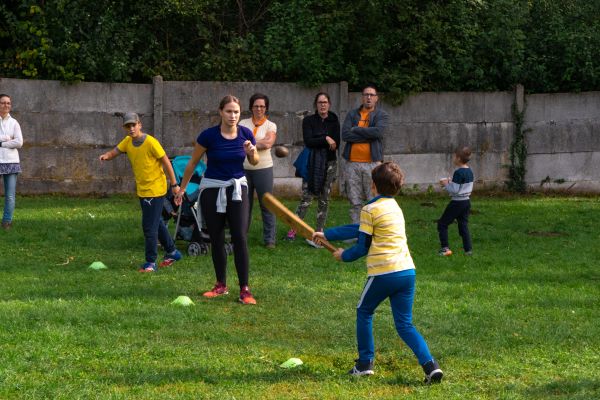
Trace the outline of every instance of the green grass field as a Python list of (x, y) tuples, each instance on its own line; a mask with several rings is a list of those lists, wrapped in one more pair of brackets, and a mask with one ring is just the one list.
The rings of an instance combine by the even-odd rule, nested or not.
[[(498, 198), (475, 195), (470, 226), (474, 241), (474, 256), (462, 256), (455, 224), (450, 231), (455, 256), (439, 258), (435, 221), (447, 203), (446, 197), (401, 197), (411, 249), (417, 268), (417, 291), (413, 319), (446, 373), (443, 384), (425, 387), (417, 360), (396, 335), (387, 301), (378, 310), (375, 318), (376, 376), (359, 379), (345, 375), (355, 359), (355, 306), (366, 277), (364, 259), (350, 264), (336, 263), (328, 252), (311, 248), (302, 241), (280, 242), (274, 251), (261, 247), (259, 213), (255, 212), (249, 243), (251, 255), (251, 286), (259, 305), (246, 307), (237, 303), (237, 279), (231, 258), (229, 273), (230, 296), (205, 301), (200, 294), (215, 282), (210, 256), (187, 258), (153, 275), (135, 272), (144, 259), (138, 200), (132, 197), (89, 198), (41, 197), (18, 197), (13, 230), (0, 232), (0, 399), (391, 399), (600, 399), (600, 256), (600, 199), (531, 196)], [(346, 201), (332, 202), (329, 225), (347, 223)], [(305, 364), (293, 370), (280, 369), (279, 364), (291, 357), (300, 357)], [(192, 308), (169, 305), (179, 295), (188, 295), (197, 303)], [(110, 269), (93, 271), (87, 266), (98, 259)], [(278, 237), (283, 237), (287, 227), (279, 225)], [(306, 221), (314, 225), (314, 208)], [(285, 201), (293, 209), (296, 201)]]

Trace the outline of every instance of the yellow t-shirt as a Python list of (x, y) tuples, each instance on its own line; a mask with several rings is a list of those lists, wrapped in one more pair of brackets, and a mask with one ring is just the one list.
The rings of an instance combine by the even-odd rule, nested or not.
[(361, 209), (359, 230), (371, 236), (372, 242), (366, 259), (368, 276), (374, 276), (416, 268), (413, 261), (408, 248), (403, 213), (395, 199), (386, 197), (382, 197), (366, 205)]
[[(350, 150), (350, 161), (355, 162), (372, 162), (370, 144), (371, 143), (367, 142), (365, 143), (353, 143)], [(370, 111), (361, 108), (359, 112), (360, 114), (360, 119), (357, 126), (360, 127), (369, 127), (369, 117)]]
[(153, 137), (146, 134), (144, 142), (139, 146), (135, 146), (130, 136), (125, 137), (117, 146), (118, 150), (127, 154), (132, 167), (136, 182), (136, 192), (139, 197), (158, 197), (166, 195), (167, 187), (166, 176), (163, 170), (161, 160), (164, 156), (165, 152), (160, 143)]

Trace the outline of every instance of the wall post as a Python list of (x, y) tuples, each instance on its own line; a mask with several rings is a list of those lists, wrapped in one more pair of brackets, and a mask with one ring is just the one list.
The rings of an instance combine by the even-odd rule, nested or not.
[[(342, 126), (346, 116), (348, 112), (348, 100), (349, 94), (347, 81), (340, 81), (339, 84), (339, 97), (340, 101), (339, 110), (339, 116), (340, 126)], [(346, 179), (344, 174), (345, 168), (345, 161), (342, 156), (343, 146), (343, 142), (344, 141), (340, 140), (340, 146), (337, 153), (338, 158), (337, 167), (337, 184), (340, 195), (345, 195), (346, 191), (345, 185)]]
[(153, 131), (154, 137), (162, 143), (163, 141), (163, 80), (162, 76), (154, 76), (153, 79)]
[(524, 109), (525, 100), (524, 91), (524, 86), (521, 84), (517, 84), (514, 89), (514, 93), (515, 99), (514, 97), (517, 112), (519, 113), (523, 113)]

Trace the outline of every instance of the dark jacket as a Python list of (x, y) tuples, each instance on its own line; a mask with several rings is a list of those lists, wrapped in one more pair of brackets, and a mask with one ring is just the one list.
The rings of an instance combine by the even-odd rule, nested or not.
[(360, 120), (360, 110), (362, 106), (347, 113), (342, 129), (342, 138), (346, 143), (342, 154), (344, 158), (349, 161), (351, 149), (353, 143), (370, 143), (371, 156), (372, 162), (383, 161), (383, 138), (384, 132), (388, 125), (389, 121), (389, 117), (386, 112), (376, 107), (369, 115), (369, 127), (357, 127)]
[(340, 145), (340, 125), (339, 120), (336, 114), (332, 112), (329, 112), (327, 118), (322, 119), (318, 113), (305, 117), (302, 124), (304, 145), (310, 149), (315, 149), (320, 148), (327, 149), (327, 161), (337, 160), (336, 151), (329, 150), (329, 144), (327, 143), (326, 136), (331, 137), (336, 143), (336, 150)]
[[(336, 154), (340, 144), (340, 126), (338, 117), (335, 113), (329, 112), (327, 117), (324, 119), (317, 113), (304, 118), (303, 121), (303, 137), (305, 146), (310, 150), (307, 175), (308, 191), (316, 195), (320, 195), (323, 189), (326, 179), (327, 165), (328, 161), (334, 161), (338, 158)], [(329, 149), (329, 145), (326, 139), (327, 135), (336, 142), (336, 150), (333, 151)]]
[(308, 174), (307, 183), (309, 192), (315, 195), (320, 195), (322, 192), (326, 181), (327, 169), (327, 150), (322, 148), (310, 149), (310, 155), (308, 165)]

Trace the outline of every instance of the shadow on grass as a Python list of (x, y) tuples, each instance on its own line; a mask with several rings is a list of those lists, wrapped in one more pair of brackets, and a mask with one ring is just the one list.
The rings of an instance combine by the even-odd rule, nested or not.
[(225, 382), (260, 382), (270, 384), (285, 382), (325, 381), (331, 379), (331, 376), (314, 372), (307, 368), (302, 367), (289, 370), (279, 370), (259, 372), (238, 372), (224, 371), (217, 367), (213, 369), (199, 367), (192, 367), (188, 368), (173, 368), (162, 370), (156, 370), (152, 372), (129, 371), (125, 373), (107, 376), (106, 379), (120, 386), (129, 386), (146, 385), (161, 386), (167, 384), (182, 382), (199, 382), (211, 385), (221, 385)]
[(558, 399), (581, 400), (595, 399), (600, 398), (600, 380), (594, 380), (587, 379), (578, 381), (572, 380), (557, 380), (544, 385), (534, 386), (525, 390), (523, 394), (527, 399)]
[[(212, 369), (200, 367), (180, 368), (173, 368), (151, 372), (128, 371), (127, 373), (106, 376), (105, 379), (118, 386), (124, 386), (133, 387), (143, 385), (161, 386), (176, 383), (194, 382), (214, 386), (222, 386), (225, 382), (234, 383), (241, 385), (259, 382), (267, 385), (284, 383), (293, 384), (301, 384), (311, 382), (331, 382), (332, 379), (342, 381), (348, 380), (348, 384), (364, 384), (368, 382), (363, 378), (352, 377), (342, 370), (325, 372), (317, 371), (302, 366), (294, 369), (281, 369), (275, 366), (273, 371), (252, 372), (224, 371), (216, 367)], [(407, 389), (425, 385), (422, 381), (403, 376), (395, 376), (378, 380), (378, 384), (388, 385), (395, 387), (403, 387)]]
[(154, 274), (142, 274), (134, 270), (121, 270), (93, 271), (86, 268), (75, 270), (52, 272), (42, 271), (38, 274), (29, 272), (18, 275), (18, 286), (13, 279), (12, 287), (5, 283), (0, 284), (0, 301), (12, 301), (17, 300), (24, 301), (51, 300), (84, 301), (130, 299), (135, 299), (142, 301), (164, 297), (168, 299), (184, 294), (190, 296), (197, 297), (201, 295), (201, 287), (210, 287), (211, 281), (204, 282), (200, 271), (165, 271), (160, 271)]

